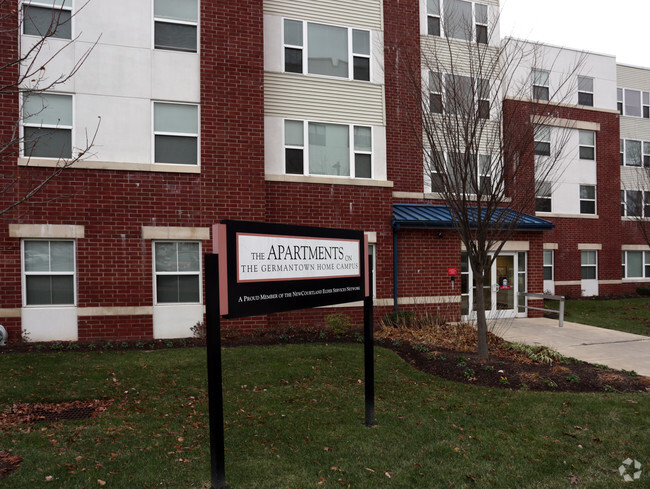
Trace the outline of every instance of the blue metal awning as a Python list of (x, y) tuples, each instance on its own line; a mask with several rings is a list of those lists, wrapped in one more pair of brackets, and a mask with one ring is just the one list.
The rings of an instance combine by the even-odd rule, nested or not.
[[(453, 228), (453, 223), (449, 206), (439, 205), (413, 204), (393, 204), (392, 227), (397, 230), (401, 228)], [(510, 223), (518, 219), (516, 230), (533, 231), (539, 231), (550, 230), (555, 226), (551, 222), (526, 214), (520, 214), (508, 209), (504, 209), (498, 219), (502, 223)], [(478, 208), (474, 207), (472, 209), (476, 210)]]

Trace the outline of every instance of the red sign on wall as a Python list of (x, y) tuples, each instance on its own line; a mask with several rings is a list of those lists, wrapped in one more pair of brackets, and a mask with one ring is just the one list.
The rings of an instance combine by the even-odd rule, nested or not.
[(451, 276), (457, 276), (458, 274), (458, 269), (456, 268), (448, 268), (448, 275)]

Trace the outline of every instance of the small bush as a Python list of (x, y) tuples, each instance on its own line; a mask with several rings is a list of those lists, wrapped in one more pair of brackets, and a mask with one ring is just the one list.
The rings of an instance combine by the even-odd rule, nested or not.
[(577, 383), (581, 381), (580, 377), (575, 374), (570, 374), (566, 376), (566, 380), (571, 383)]
[(466, 368), (463, 374), (466, 379), (469, 379), (474, 377), (475, 376), (475, 372), (474, 370), (470, 368)]
[(207, 339), (206, 338), (206, 327), (205, 322), (201, 321), (200, 321), (190, 328), (190, 330), (194, 337), (203, 340)]
[(641, 296), (650, 296), (650, 286), (638, 286), (636, 290), (637, 294)]
[(397, 311), (394, 311), (386, 315), (383, 320), (383, 324), (388, 327), (401, 328), (399, 327), (409, 328), (413, 326), (415, 322), (415, 315), (412, 311), (406, 310), (401, 310)]
[(349, 331), (352, 326), (352, 323), (350, 317), (344, 314), (336, 313), (326, 316), (325, 320), (328, 327), (334, 335), (339, 336), (345, 335)]

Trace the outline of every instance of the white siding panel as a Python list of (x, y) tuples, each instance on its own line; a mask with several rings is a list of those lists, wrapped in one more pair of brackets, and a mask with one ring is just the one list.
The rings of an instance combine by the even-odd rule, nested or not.
[(646, 119), (630, 117), (622, 117), (620, 119), (620, 137), (624, 139), (639, 139), (641, 140), (650, 141), (650, 120)]
[(264, 2), (264, 13), (272, 14), (304, 20), (311, 20), (316, 22), (327, 23), (378, 30), (383, 30), (383, 8), (381, 0), (268, 0)]
[(650, 91), (650, 69), (646, 69), (622, 65), (617, 65), (617, 81), (618, 87), (649, 91)]
[(313, 120), (374, 125), (385, 125), (384, 96), (383, 86), (360, 82), (326, 79), (301, 75), (273, 73), (265, 73), (265, 116), (294, 117)]
[[(498, 48), (479, 46), (474, 43), (425, 35), (421, 37), (422, 55), (423, 59), (422, 63), (423, 69), (472, 76), (481, 76), (487, 78), (492, 78), (499, 73), (497, 67)], [(484, 50), (488, 49), (487, 53), (483, 55), (484, 59), (482, 68), (477, 65), (476, 56), (478, 49)], [(492, 61), (488, 61), (492, 55)], [(473, 62), (469, 61), (474, 58)]]

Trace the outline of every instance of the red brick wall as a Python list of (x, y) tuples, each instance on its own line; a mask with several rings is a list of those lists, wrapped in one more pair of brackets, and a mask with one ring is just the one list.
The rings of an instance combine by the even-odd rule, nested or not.
[(386, 101), (388, 178), (395, 183), (395, 191), (423, 192), (423, 157), (420, 149), (421, 127), (419, 122), (420, 107), (419, 103), (421, 70), (419, 22), (419, 0), (384, 0), (385, 81)]

